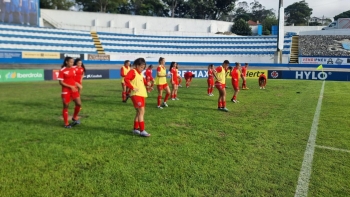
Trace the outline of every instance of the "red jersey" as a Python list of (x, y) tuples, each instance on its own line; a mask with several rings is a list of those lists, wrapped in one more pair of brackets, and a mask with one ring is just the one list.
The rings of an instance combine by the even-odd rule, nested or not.
[(210, 68), (210, 70), (208, 70), (208, 78), (209, 80), (213, 80), (214, 78), (213, 72)]
[[(68, 68), (69, 67), (65, 67), (60, 70), (60, 71), (57, 79), (68, 85), (77, 87), (76, 86), (76, 69), (74, 67)], [(66, 92), (71, 91), (71, 88), (65, 87), (67, 86), (62, 86), (62, 92)]]
[(148, 68), (147, 68), (145, 72), (146, 79), (149, 80), (153, 80), (152, 71), (152, 69)]
[(245, 66), (243, 67), (242, 68), (242, 74), (245, 78), (247, 73), (247, 68)]
[(264, 78), (262, 79), (267, 79), (265, 74), (261, 74), (259, 77), (259, 79)]
[(177, 81), (178, 79), (178, 73), (176, 68), (174, 66), (171, 70), (171, 75), (172, 73), (171, 77), (172, 75), (172, 81)]
[(192, 72), (186, 72), (184, 75), (184, 76), (187, 80), (188, 78), (192, 78), (193, 75)]
[(76, 82), (80, 83), (81, 84), (82, 83), (82, 79), (84, 74), (84, 69), (81, 67), (79, 67), (75, 66), (74, 69), (75, 67), (76, 77), (75, 78)]
[(236, 68), (234, 68), (231, 72), (232, 83), (238, 83), (239, 79), (239, 70)]

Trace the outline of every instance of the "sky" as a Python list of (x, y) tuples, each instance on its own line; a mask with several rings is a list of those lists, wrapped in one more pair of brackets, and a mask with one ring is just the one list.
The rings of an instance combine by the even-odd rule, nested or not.
[[(309, 5), (309, 7), (313, 9), (313, 12), (312, 17), (320, 17), (325, 16), (325, 18), (328, 17), (333, 19), (334, 16), (346, 11), (350, 10), (350, 0), (306, 0), (306, 1)], [(262, 5), (269, 9), (273, 8), (276, 12), (278, 10), (279, 2), (279, 0), (258, 0)], [(298, 2), (301, 0), (283, 0), (284, 2), (284, 8), (296, 2)], [(240, 2), (242, 1), (246, 1), (249, 3), (253, 2), (253, 0), (240, 0)]]

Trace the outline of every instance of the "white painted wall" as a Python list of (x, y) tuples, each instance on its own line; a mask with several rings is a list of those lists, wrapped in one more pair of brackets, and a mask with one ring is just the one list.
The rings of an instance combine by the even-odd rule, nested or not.
[[(210, 20), (186, 19), (162, 17), (138, 16), (134, 15), (112, 14), (88, 12), (66, 11), (59, 10), (41, 9), (40, 27), (44, 25), (43, 20), (44, 19), (58, 28), (76, 30), (109, 32), (125, 34), (153, 35), (174, 36), (223, 36), (215, 34), (217, 32), (225, 32), (230, 31), (233, 23), (229, 22)], [(285, 26), (284, 31), (287, 32), (295, 32), (299, 34), (299, 32), (306, 31), (320, 30), (324, 27), (314, 26)], [(257, 35), (257, 26), (252, 26), (253, 35)]]
[(212, 35), (218, 32), (224, 32), (229, 31), (232, 26), (231, 22), (208, 20), (186, 19), (159, 17), (140, 16), (132, 15), (115, 14), (99, 13), (85, 12), (67, 11), (55, 10), (41, 9), (41, 17), (59, 28), (65, 29), (84, 30), (89, 31), (91, 30), (107, 32), (135, 34), (164, 35), (196, 35), (201, 36)]
[(285, 26), (285, 32), (296, 32), (294, 33), (300, 34), (300, 32), (309, 31), (321, 31), (324, 26)]
[[(158, 61), (160, 57), (164, 57), (168, 63), (169, 62), (173, 61), (180, 62), (194, 62), (199, 63), (204, 62), (221, 63), (225, 60), (229, 60), (232, 63), (237, 62), (246, 63), (274, 63), (274, 55), (238, 55), (234, 56), (220, 55), (210, 55), (212, 56), (204, 55), (168, 55), (164, 56), (164, 54), (151, 54), (153, 55), (145, 54), (123, 54), (113, 53), (115, 54), (110, 54), (111, 56), (111, 60), (118, 61), (130, 60), (134, 60), (140, 57), (142, 57), (146, 59), (146, 61)], [(289, 55), (283, 55), (282, 59), (283, 63), (288, 63), (289, 61)]]
[(339, 29), (335, 29), (333, 30), (328, 30), (312, 31), (308, 31), (300, 32), (300, 35), (350, 35), (350, 30)]

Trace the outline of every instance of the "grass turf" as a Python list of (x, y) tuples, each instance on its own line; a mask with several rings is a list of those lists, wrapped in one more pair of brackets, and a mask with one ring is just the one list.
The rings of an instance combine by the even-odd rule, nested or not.
[[(248, 85), (251, 89), (247, 91), (241, 91), (238, 97), (239, 104), (227, 103), (228, 113), (217, 110), (217, 90), (214, 97), (206, 96), (206, 80), (195, 79), (189, 89), (180, 88), (178, 96), (181, 101), (168, 101), (169, 107), (162, 110), (156, 108), (156, 92), (152, 92), (146, 102), (146, 130), (153, 135), (149, 139), (132, 135), (133, 120), (135, 112), (130, 101), (126, 104), (121, 102), (120, 80), (85, 81), (82, 96), (81, 124), (69, 130), (62, 127), (60, 89), (58, 82), (8, 83), (1, 83), (0, 108), (1, 127), (0, 150), (0, 196), (185, 196), (294, 196), (296, 186), (321, 86), (321, 81), (294, 81), (270, 80), (266, 90), (259, 90), (256, 85), (256, 80), (248, 80)], [(339, 191), (339, 186), (348, 182), (345, 170), (350, 170), (348, 153), (326, 154), (329, 150), (316, 149), (315, 160), (315, 171), (312, 175), (310, 186), (310, 194), (317, 196), (325, 194), (342, 194), (331, 192)], [(340, 113), (333, 110), (334, 104), (342, 98), (334, 96), (350, 86), (346, 83), (326, 82), (324, 103), (322, 107), (318, 144), (341, 148), (349, 148), (349, 138), (345, 125), (350, 121), (343, 121), (343, 116), (331, 116)], [(321, 174), (338, 159), (345, 162), (342, 168), (331, 173)], [(334, 142), (329, 140), (332, 133), (323, 128), (331, 121), (337, 133), (334, 137)], [(339, 184), (328, 184), (327, 176), (338, 176)], [(337, 109), (346, 114), (346, 109), (339, 104)], [(231, 98), (232, 92), (231, 87), (228, 91), (227, 102)], [(323, 155), (327, 155), (328, 160), (321, 160)], [(327, 95), (335, 100), (328, 102)], [(73, 103), (69, 112), (73, 113)], [(344, 157), (338, 158), (339, 154)]]

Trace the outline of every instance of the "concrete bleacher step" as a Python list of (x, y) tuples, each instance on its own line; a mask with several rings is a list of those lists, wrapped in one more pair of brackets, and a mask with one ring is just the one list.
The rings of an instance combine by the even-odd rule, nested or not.
[(291, 51), (290, 55), (290, 59), (289, 63), (293, 64), (297, 64), (298, 63), (299, 51), (299, 36), (293, 36), (292, 38)]
[(91, 31), (90, 33), (95, 46), (96, 50), (98, 54), (105, 54), (105, 52), (101, 42), (97, 34), (97, 32)]

